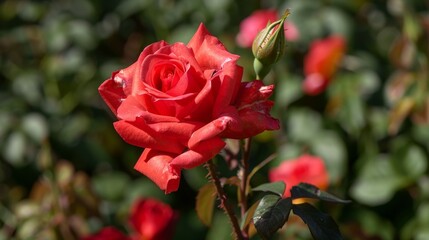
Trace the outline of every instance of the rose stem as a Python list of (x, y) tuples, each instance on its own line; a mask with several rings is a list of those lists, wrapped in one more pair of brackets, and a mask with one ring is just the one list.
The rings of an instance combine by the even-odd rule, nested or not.
[[(246, 213), (247, 209), (247, 193), (246, 195), (247, 190), (248, 174), (249, 174), (248, 169), (249, 171), (249, 162), (250, 152), (251, 138), (246, 138), (242, 146), (243, 152), (241, 161), (241, 171), (240, 169), (241, 175), (240, 197), (240, 200), (241, 216), (244, 217)], [(248, 226), (246, 226), (242, 231), (242, 235), (247, 236), (248, 234)]]
[(233, 228), (237, 240), (245, 240), (241, 232), (241, 230), (236, 217), (228, 202), (227, 197), (222, 187), (218, 176), (217, 175), (215, 166), (212, 160), (207, 161), (207, 167), (216, 189), (218, 197), (219, 198), (221, 203), (220, 205), (224, 210), (229, 218)]

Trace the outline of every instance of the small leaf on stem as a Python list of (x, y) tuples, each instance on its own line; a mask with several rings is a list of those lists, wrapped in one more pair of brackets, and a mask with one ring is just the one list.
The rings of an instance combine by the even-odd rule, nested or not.
[(198, 216), (203, 223), (208, 227), (211, 223), (212, 219), (214, 210), (214, 206), (216, 198), (216, 189), (213, 183), (209, 183), (200, 188), (196, 198), (196, 211)]
[(242, 219), (241, 225), (241, 229), (243, 229), (249, 225), (259, 204), (260, 202), (260, 200), (258, 200), (249, 208), (245, 214)]

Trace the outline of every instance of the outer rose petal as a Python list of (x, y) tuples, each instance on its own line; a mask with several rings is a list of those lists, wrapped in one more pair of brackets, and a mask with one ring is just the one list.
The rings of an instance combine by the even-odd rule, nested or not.
[(234, 109), (228, 108), (232, 110), (224, 114), (220, 117), (216, 119), (195, 131), (191, 136), (189, 140), (188, 145), (191, 149), (192, 148), (197, 145), (201, 142), (217, 137), (223, 133), (226, 129), (230, 128), (235, 129), (238, 131), (242, 130), (239, 119), (239, 116), (237, 112), (233, 111)]
[(148, 129), (142, 121), (133, 123), (121, 120), (114, 123), (114, 126), (119, 135), (128, 143), (137, 146), (144, 148), (152, 148), (173, 153), (181, 153), (185, 146), (177, 141), (170, 141), (174, 139), (161, 137), (154, 135), (158, 133), (151, 134)]
[(238, 139), (247, 138), (258, 134), (266, 130), (276, 130), (280, 128), (279, 121), (270, 116), (269, 111), (274, 103), (270, 101), (265, 101), (251, 105), (247, 108), (243, 109), (239, 111), (240, 120), (242, 123), (242, 131), (235, 133), (236, 129), (231, 129), (231, 132), (226, 132), (224, 136), (229, 138)]
[(202, 142), (185, 152), (173, 159), (170, 166), (188, 169), (193, 168), (202, 164), (213, 158), (216, 154), (220, 152), (226, 143), (219, 138), (213, 138), (206, 141)]
[(271, 117), (269, 113), (273, 103), (267, 99), (272, 93), (273, 89), (273, 85), (268, 86), (264, 86), (262, 82), (256, 80), (248, 83), (242, 83), (240, 91), (235, 104), (239, 110), (239, 121), (242, 129), (229, 128), (222, 133), (222, 137), (237, 139), (245, 138), (253, 136), (267, 130), (275, 130), (281, 128), (278, 120)]
[(258, 80), (253, 80), (255, 81), (241, 83), (241, 86), (240, 93), (237, 99), (235, 104), (239, 109), (246, 106), (246, 105), (253, 104), (259, 101), (263, 101), (267, 99), (271, 96), (274, 89), (274, 85), (271, 85), (265, 86), (262, 81)]
[(222, 43), (215, 37), (210, 34), (203, 24), (200, 24), (197, 31), (187, 45), (190, 48), (194, 50), (195, 57), (200, 66), (204, 69), (221, 69), (224, 63), (230, 61), (234, 61), (238, 60), (239, 56), (232, 54), (227, 51)]
[(329, 183), (329, 178), (328, 173), (323, 160), (318, 157), (305, 154), (299, 157), (300, 158), (285, 161), (276, 168), (269, 171), (269, 178), (271, 182), (281, 181), (285, 181), (286, 187), (284, 197), (289, 197), (291, 187), (300, 183), (300, 182), (304, 182), (312, 184), (322, 189), (326, 189)]
[(148, 177), (160, 187), (166, 194), (177, 190), (179, 186), (180, 180), (180, 169), (175, 168), (169, 165), (175, 155), (164, 152), (162, 152), (147, 148), (143, 152), (141, 156), (137, 162), (134, 167), (135, 169)]
[(118, 83), (111, 79), (108, 79), (102, 83), (98, 89), (99, 92), (101, 96), (106, 103), (114, 114), (116, 115), (117, 114), (117, 110), (121, 103), (123, 99), (127, 98), (126, 97), (125, 93), (124, 93), (122, 85)]

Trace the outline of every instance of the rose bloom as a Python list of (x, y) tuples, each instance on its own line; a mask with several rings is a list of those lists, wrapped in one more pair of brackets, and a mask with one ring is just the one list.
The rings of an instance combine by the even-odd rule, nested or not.
[[(278, 20), (279, 18), (278, 14), (276, 10), (258, 10), (253, 12), (250, 16), (244, 19), (240, 24), (240, 30), (236, 38), (237, 44), (242, 47), (251, 47), (254, 40), (260, 31), (266, 27), (268, 23), (272, 23)], [(292, 22), (286, 21), (284, 26), (285, 30), (285, 38), (289, 41), (296, 41), (299, 37), (299, 33), (296, 27)]]
[(132, 239), (126, 236), (120, 231), (114, 227), (104, 227), (98, 232), (92, 235), (81, 238), (81, 240), (130, 240)]
[(133, 240), (167, 240), (172, 239), (174, 231), (175, 226), (178, 218), (178, 214), (168, 205), (154, 199), (138, 199), (134, 204), (131, 210), (130, 222), (132, 226), (138, 233), (133, 236)]
[(325, 90), (338, 67), (339, 64), (344, 54), (346, 46), (344, 38), (340, 36), (331, 36), (324, 39), (314, 41), (311, 45), (308, 53), (304, 59), (304, 70), (305, 78), (303, 84), (303, 88), (304, 92), (310, 95), (316, 95)]
[(129, 67), (116, 72), (98, 88), (102, 97), (118, 119), (114, 126), (119, 135), (128, 143), (145, 149), (134, 168), (146, 175), (167, 193), (178, 190), (181, 170), (195, 167), (205, 163), (221, 151), (225, 144), (222, 138), (242, 139), (253, 136), (267, 130), (279, 129), (279, 122), (270, 116), (269, 112), (273, 104), (268, 98), (272, 93), (274, 85), (264, 86), (261, 81), (241, 82), (243, 69), (236, 64), (239, 56), (229, 53), (218, 39), (210, 34), (202, 23), (195, 34), (187, 45), (180, 43), (169, 44), (164, 41), (153, 43), (145, 48), (136, 62)]
[(295, 159), (289, 160), (283, 162), (276, 168), (269, 170), (269, 178), (270, 182), (282, 181), (286, 184), (286, 188), (284, 193), (284, 197), (290, 197), (290, 190), (293, 186), (297, 185), (302, 182), (312, 184), (323, 190), (326, 189), (329, 183), (328, 177), (328, 173), (323, 160), (319, 157), (306, 154)]

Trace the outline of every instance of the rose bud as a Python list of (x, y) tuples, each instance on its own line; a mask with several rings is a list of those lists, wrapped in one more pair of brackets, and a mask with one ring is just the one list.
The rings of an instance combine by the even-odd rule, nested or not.
[(283, 15), (281, 19), (274, 22), (270, 24), (266, 27), (258, 34), (253, 42), (252, 49), (253, 54), (255, 58), (254, 64), (254, 68), (257, 75), (259, 79), (263, 78), (268, 72), (271, 68), (271, 65), (277, 62), (284, 53), (285, 45), (285, 41), (284, 24), (286, 19), (289, 14), (289, 10), (286, 10), (285, 14)]

